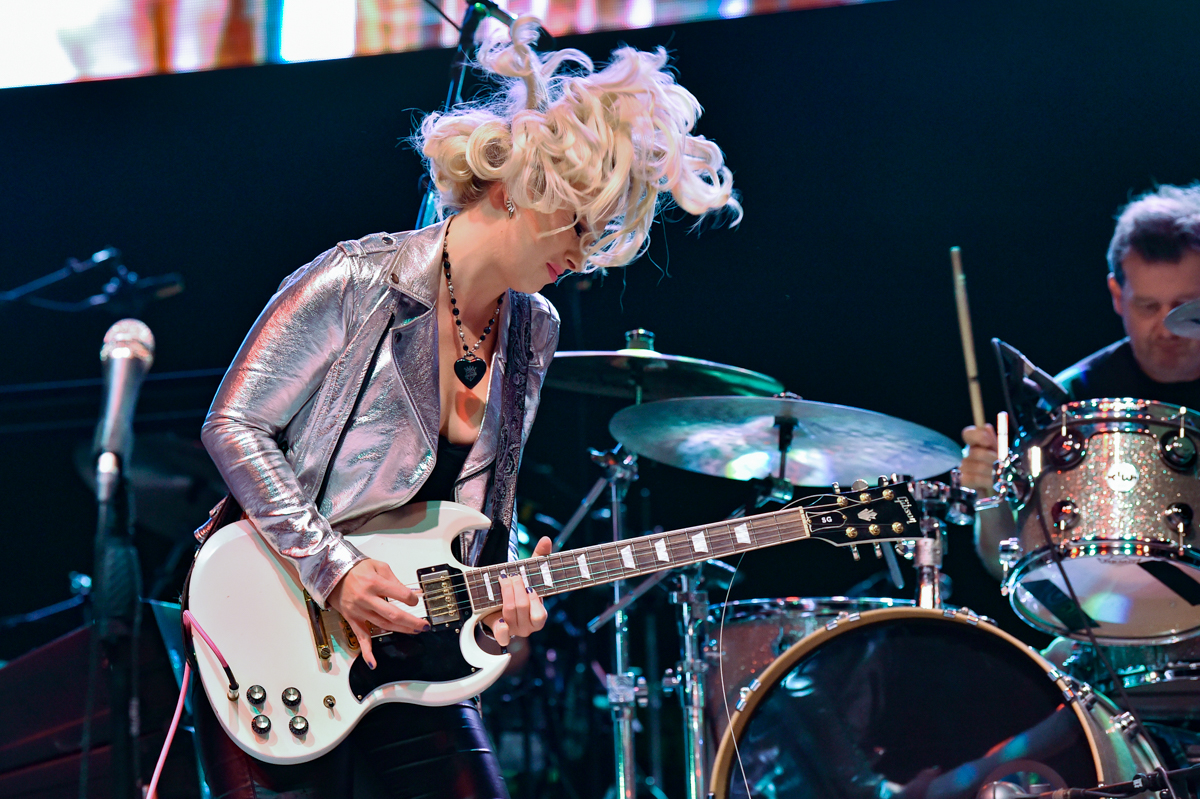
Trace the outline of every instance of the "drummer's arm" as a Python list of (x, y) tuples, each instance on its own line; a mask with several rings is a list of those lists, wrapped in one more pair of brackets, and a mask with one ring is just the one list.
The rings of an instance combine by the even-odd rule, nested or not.
[[(968, 446), (961, 466), (963, 485), (976, 490), (980, 497), (991, 496), (993, 492), (993, 467), (997, 457), (997, 436), (991, 424), (982, 429), (970, 426), (963, 430), (963, 440)], [(1007, 501), (995, 507), (977, 510), (975, 519), (975, 541), (976, 551), (987, 571), (999, 580), (1002, 576), (999, 559), (999, 542), (1016, 535), (1015, 520)]]

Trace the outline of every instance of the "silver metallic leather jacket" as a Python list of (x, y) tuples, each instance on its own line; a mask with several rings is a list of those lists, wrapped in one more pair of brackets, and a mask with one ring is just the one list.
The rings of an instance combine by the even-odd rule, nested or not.
[[(203, 425), (201, 437), (230, 490), (269, 545), (294, 566), (310, 595), (323, 606), (336, 583), (364, 556), (343, 538), (374, 516), (405, 504), (423, 484), (435, 465), (440, 419), (436, 304), (441, 278), (440, 259), (445, 226), (441, 224), (408, 233), (374, 235), (337, 245), (286, 279), (252, 327), (224, 378)], [(510, 303), (504, 304), (491, 368), (487, 402), (480, 431), (455, 485), (456, 501), (486, 513), (498, 435)], [(543, 378), (557, 344), (560, 318), (548, 299), (531, 295), (531, 344), (522, 446), (527, 439), (538, 406)], [(468, 533), (461, 544), (463, 553), (473, 553), (480, 534)], [(209, 524), (196, 532), (201, 539), (211, 531)]]

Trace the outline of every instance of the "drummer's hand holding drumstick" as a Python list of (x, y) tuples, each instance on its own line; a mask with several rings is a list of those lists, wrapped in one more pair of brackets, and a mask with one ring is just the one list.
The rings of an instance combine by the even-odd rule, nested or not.
[(963, 459), (961, 467), (963, 486), (976, 490), (982, 496), (991, 496), (994, 492), (993, 488), (994, 478), (994, 465), (998, 458), (998, 439), (994, 426), (990, 423), (981, 428), (973, 425), (963, 428), (962, 435), (964, 443), (968, 445), (968, 450)]

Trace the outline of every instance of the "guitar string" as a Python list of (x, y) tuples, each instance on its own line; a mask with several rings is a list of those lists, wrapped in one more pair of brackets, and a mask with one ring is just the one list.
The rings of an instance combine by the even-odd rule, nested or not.
[[(615, 542), (607, 542), (589, 547), (549, 554), (545, 556), (472, 569), (462, 574), (467, 586), (455, 589), (449, 594), (459, 601), (465, 593), (473, 606), (477, 605), (475, 591), (481, 603), (487, 586), (483, 584), (484, 573), (499, 582), (499, 572), (511, 569), (519, 575), (521, 566), (527, 566), (524, 582), (532, 586), (533, 578), (528, 577), (529, 567), (533, 567), (535, 577), (540, 578), (541, 565), (548, 562), (551, 572), (578, 571), (577, 556), (590, 554), (596, 557), (587, 561), (591, 577), (556, 575), (548, 587), (542, 577), (542, 589), (547, 596), (623, 578), (615, 575), (636, 576), (653, 573), (704, 559), (699, 557), (681, 564), (676, 564), (681, 548), (686, 559), (698, 554), (691, 545), (691, 532), (707, 532), (714, 549), (706, 554), (714, 557), (739, 553), (742, 543), (736, 541), (736, 527), (743, 523), (759, 528), (753, 531), (755, 536), (771, 535), (772, 531), (765, 529), (767, 524), (773, 525), (776, 540), (752, 542), (749, 546), (755, 549), (781, 544), (799, 538), (784, 538), (798, 532), (805, 533), (804, 522), (812, 515), (832, 510), (847, 512), (851, 506), (810, 506), (751, 517), (752, 522), (727, 523), (724, 530), (706, 525)], [(619, 551), (629, 546), (635, 562), (648, 559), (654, 568), (638, 565), (631, 569), (624, 564)], [(670, 550), (668, 562), (657, 558), (656, 542), (662, 540)], [(796, 510), (804, 511), (804, 517), (798, 523), (788, 519), (781, 528), (779, 516), (794, 516)], [(889, 536), (863, 540), (862, 544), (893, 540)], [(420, 590), (421, 583), (406, 585)], [(823, 530), (845, 529), (838, 527)]]
[[(584, 587), (658, 572), (706, 559), (697, 555), (688, 532), (707, 531), (713, 548), (705, 554), (711, 557), (725, 556), (747, 551), (776, 545), (813, 536), (814, 531), (807, 529), (805, 523), (811, 515), (831, 510), (846, 512), (852, 506), (848, 506), (803, 507), (804, 515), (798, 522), (789, 520), (780, 525), (779, 516), (793, 516), (795, 510), (753, 517), (754, 533), (759, 539), (747, 545), (737, 541), (734, 528), (745, 522), (729, 523), (722, 529), (712, 529), (706, 525), (616, 542), (607, 542), (589, 547), (480, 568), (463, 573), (465, 587), (455, 589), (448, 595), (459, 601), (465, 596), (474, 611), (492, 610), (503, 606), (485, 598), (484, 575), (499, 582), (499, 572), (513, 570), (520, 577), (520, 566), (526, 566), (525, 584), (531, 587), (538, 577), (542, 583), (540, 595), (550, 596)], [(555, 571), (578, 571), (577, 557), (587, 552), (600, 557), (587, 561), (591, 577), (554, 575)], [(659, 560), (655, 543), (661, 540), (670, 549), (668, 561)], [(619, 551), (628, 547), (636, 565), (631, 569), (625, 565)], [(552, 574), (551, 584), (547, 586), (540, 572), (541, 564), (548, 564)], [(861, 544), (894, 541), (891, 535), (864, 539)], [(685, 562), (676, 562), (682, 548)], [(649, 560), (650, 566), (638, 564), (639, 560)], [(773, 535), (775, 540), (762, 540)], [(775, 530), (765, 529), (769, 523)], [(845, 529), (827, 527), (822, 530)], [(533, 577), (528, 576), (532, 565)]]
[[(468, 579), (476, 578), (475, 592), (482, 594), (486, 589), (482, 584), (483, 573), (498, 581), (498, 572), (513, 569), (520, 575), (520, 567), (534, 565), (534, 576), (542, 579), (542, 590), (551, 595), (627, 577), (633, 577), (674, 568), (708, 558), (692, 556), (697, 554), (689, 538), (684, 540), (683, 530), (615, 542), (608, 542), (583, 549), (550, 554), (541, 558), (534, 558), (476, 569), (463, 575)], [(784, 538), (794, 533), (806, 531), (803, 523), (790, 525), (784, 530), (772, 519), (776, 540), (758, 542), (746, 545), (736, 541), (736, 534), (733, 530), (715, 531), (707, 541), (713, 545), (705, 555), (713, 557), (738, 553), (738, 547), (762, 548), (800, 539)], [(590, 552), (600, 557), (588, 561), (590, 578), (560, 575), (547, 587), (539, 567), (557, 557), (559, 563), (549, 565), (552, 575), (556, 569), (578, 571), (577, 556)], [(668, 562), (658, 561), (655, 543), (661, 539), (670, 550)], [(629, 546), (636, 566), (631, 569), (625, 565), (619, 551)], [(467, 588), (453, 591), (456, 599), (473, 590), (469, 582)], [(650, 561), (653, 568), (638, 564), (638, 559)], [(528, 575), (530, 569), (526, 568), (526, 582), (533, 582)], [(763, 530), (758, 535), (769, 534), (773, 531)], [(681, 552), (685, 558), (679, 562)]]
[[(725, 556), (803, 539), (809, 530), (805, 519), (790, 520), (781, 525), (776, 516), (793, 516), (794, 511), (764, 514), (747, 524), (753, 542), (748, 545), (737, 541), (735, 528), (746, 521), (741, 519), (728, 523), (725, 530), (709, 528), (705, 525), (614, 542), (607, 542), (580, 549), (563, 551), (545, 556), (472, 569), (462, 574), (465, 586), (448, 593), (458, 602), (465, 595), (474, 610), (499, 608), (500, 604), (487, 605), (483, 574), (499, 582), (499, 571), (511, 571), (520, 578), (520, 566), (526, 566), (526, 581), (532, 588), (534, 577), (543, 581), (541, 595), (549, 596), (589, 586), (663, 571), (714, 557)], [(549, 563), (551, 572), (568, 570), (575, 571), (579, 576), (556, 575), (547, 587), (540, 572), (541, 563)], [(706, 531), (709, 550), (699, 557), (692, 540), (692, 532)], [(632, 569), (625, 566), (619, 551), (629, 546), (636, 566)], [(666, 563), (657, 559), (656, 543), (661, 539), (669, 551)], [(586, 558), (590, 579), (579, 573), (577, 559), (581, 554)], [(420, 583), (405, 586), (419, 589)], [(644, 564), (648, 560), (652, 568)]]
[[(457, 604), (465, 598), (473, 612), (486, 612), (501, 608), (493, 599), (486, 599), (486, 579), (495, 579), (499, 590), (500, 572), (512, 569), (519, 578), (521, 566), (527, 567), (522, 583), (531, 588), (535, 579), (539, 577), (543, 585), (539, 596), (550, 596), (582, 588), (655, 573), (705, 560), (695, 548), (692, 533), (703, 532), (713, 548), (703, 553), (709, 557), (727, 556), (815, 536), (817, 532), (839, 530), (851, 525), (813, 529), (812, 518), (824, 512), (834, 511), (845, 514), (855, 507), (875, 505), (879, 497), (867, 501), (853, 500), (847, 505), (804, 505), (715, 525), (701, 525), (674, 531), (601, 544), (485, 567), (477, 567), (461, 573), (463, 585), (442, 596), (452, 598)], [(736, 540), (736, 526), (754, 527), (751, 545), (744, 545)], [(590, 577), (585, 578), (579, 570), (577, 558), (590, 554), (597, 557), (586, 560)], [(635, 565), (632, 569), (626, 566), (620, 552), (628, 546)], [(657, 552), (657, 541), (662, 541), (669, 550), (667, 561), (662, 561)], [(894, 539), (890, 535), (862, 540), (861, 544), (889, 542)], [(546, 563), (552, 574), (550, 586), (546, 584), (540, 568)], [(556, 571), (575, 571), (579, 576), (555, 575)], [(420, 591), (422, 586), (418, 583), (405, 586)], [(684, 562), (676, 562), (681, 548), (684, 555)], [(638, 563), (639, 559), (649, 559), (650, 567)], [(818, 495), (807, 499), (816, 500), (830, 495)], [(774, 534), (774, 540), (761, 540)]]

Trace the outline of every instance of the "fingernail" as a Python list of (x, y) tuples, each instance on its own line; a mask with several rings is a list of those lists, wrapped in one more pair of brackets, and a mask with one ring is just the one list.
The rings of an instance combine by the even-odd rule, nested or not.
[(525, 590), (528, 594), (532, 594), (534, 592), (533, 591), (532, 587), (528, 586), (527, 585)]
[(503, 578), (507, 578), (508, 574), (507, 576), (507, 572), (502, 570), (500, 573), (500, 577)]
[(368, 665), (371, 670), (373, 670), (376, 668), (376, 664), (368, 662)]
[(429, 632), (432, 628), (431, 624), (427, 622), (427, 623), (424, 624), (423, 628), (422, 628), (424, 632)]
[(500, 617), (497, 623), (506, 623), (503, 617)]

